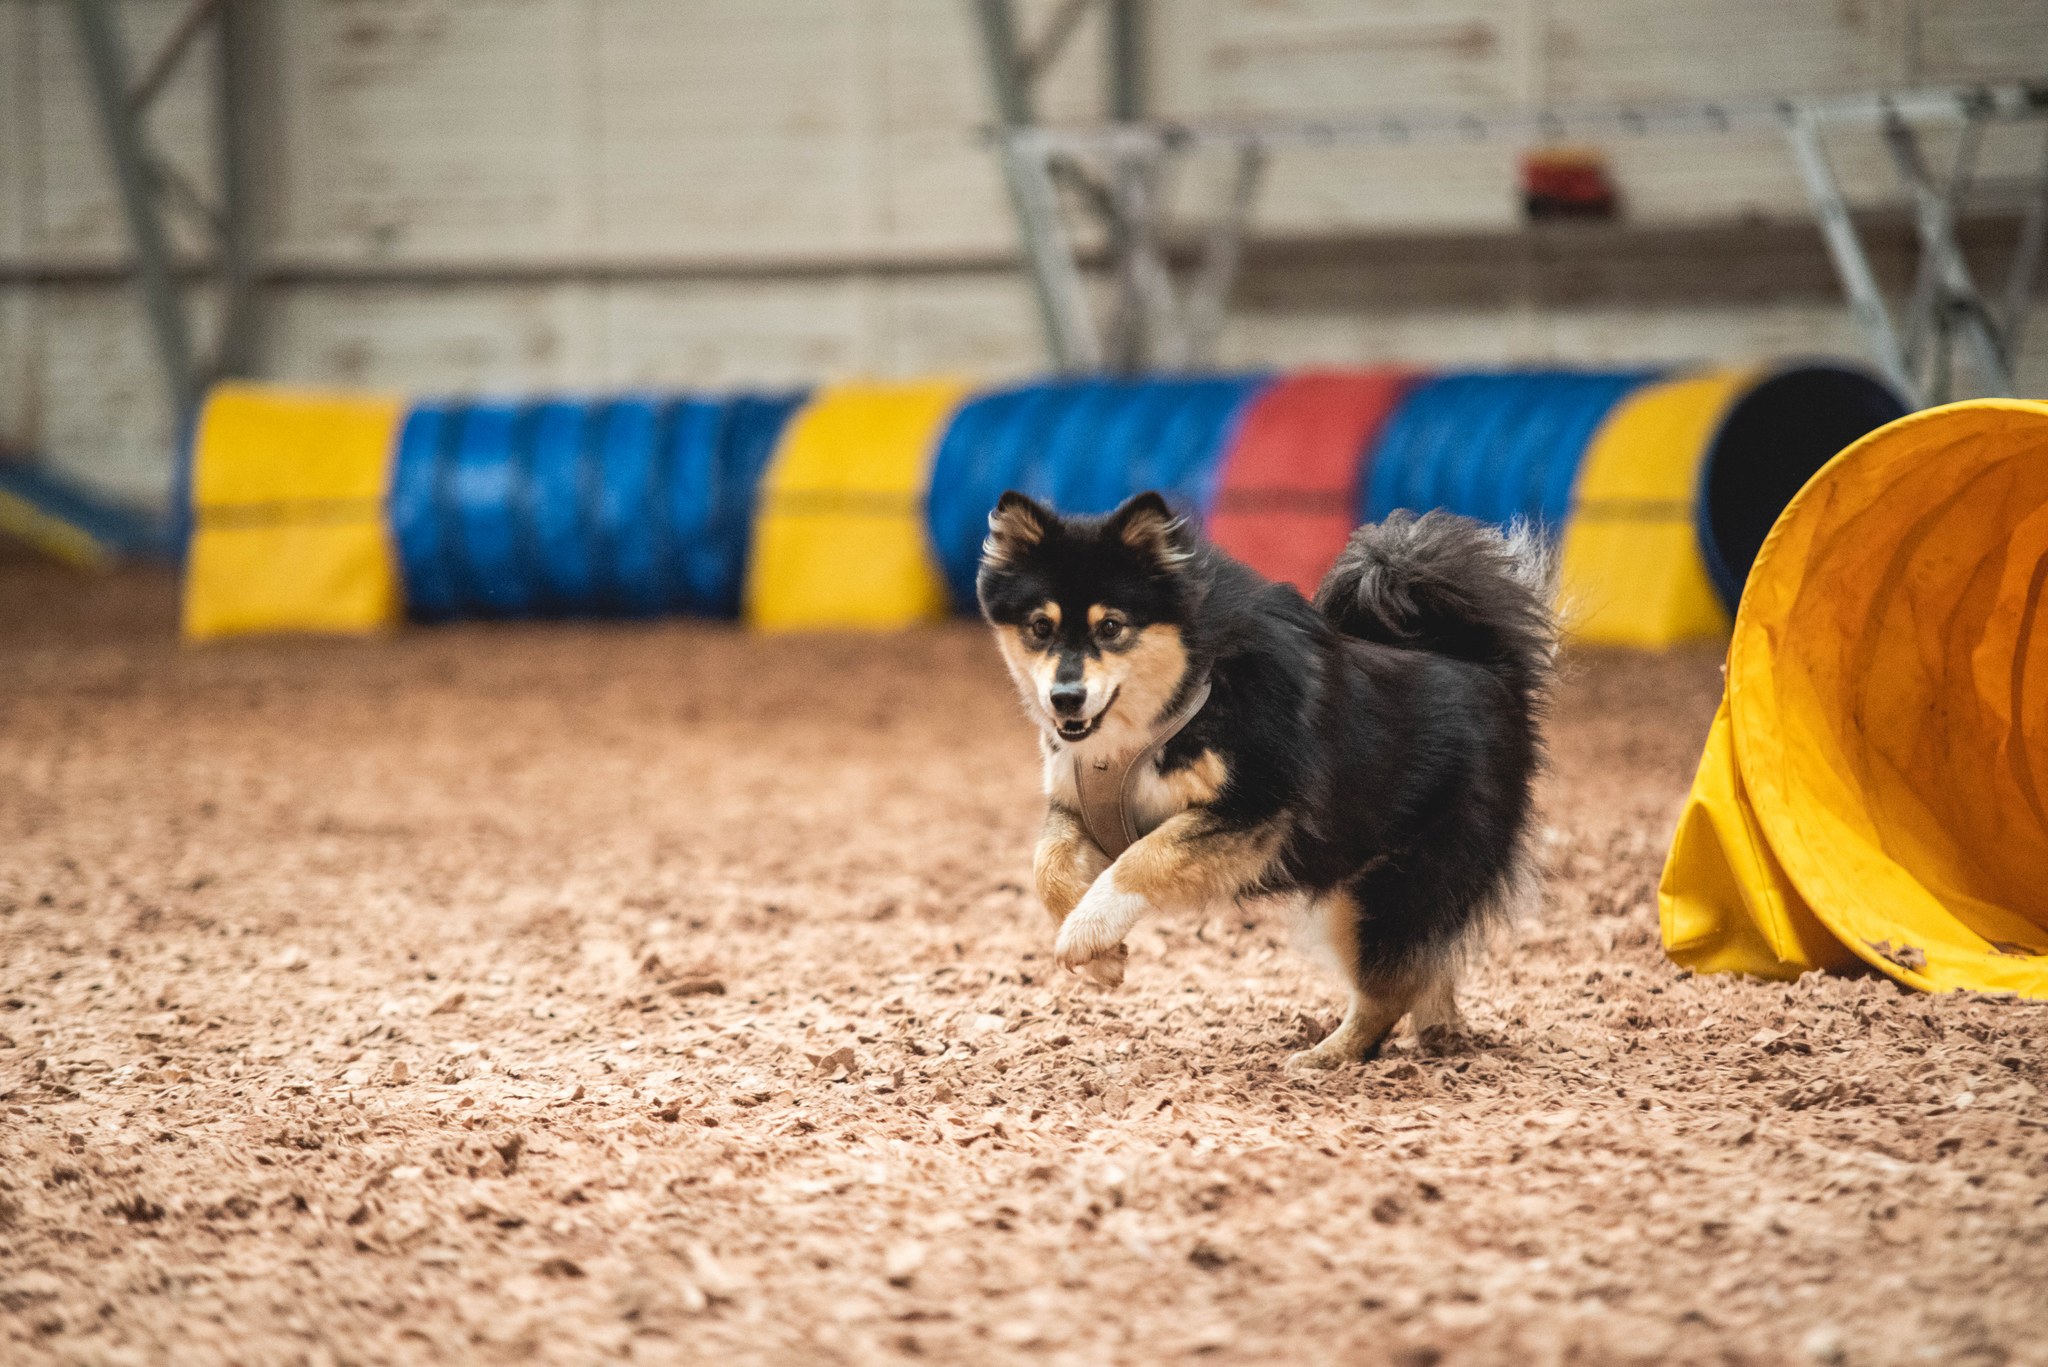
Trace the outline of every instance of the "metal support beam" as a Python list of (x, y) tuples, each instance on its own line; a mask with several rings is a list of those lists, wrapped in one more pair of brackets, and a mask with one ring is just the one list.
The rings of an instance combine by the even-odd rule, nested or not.
[(1092, 369), (1100, 364), (1100, 351), (1089, 325), (1083, 284), (1062, 222), (1046, 155), (1025, 148), (1018, 135), (1034, 121), (1029, 86), (1020, 60), (1017, 28), (1010, 0), (975, 0), (984, 64), (998, 118), (996, 136), (1004, 177), (1029, 265), (1034, 294), (1054, 366), (1060, 370)]
[[(1266, 159), (1276, 150), (1299, 147), (1412, 147), (1506, 141), (1529, 145), (1568, 138), (1628, 139), (1775, 129), (1785, 137), (1825, 245), (1874, 364), (1915, 406), (1946, 396), (1953, 384), (1952, 343), (1968, 347), (1982, 392), (2011, 393), (2014, 357), (2041, 256), (2048, 251), (2048, 153), (1996, 312), (1980, 292), (1957, 242), (1954, 223), (1970, 187), (1979, 141), (1988, 122), (2048, 122), (2048, 82), (1982, 84), (1787, 100), (1785, 97), (1633, 105), (1354, 112), (1312, 118), (1213, 117), (1199, 120), (1147, 120), (1142, 76), (1143, 0), (1091, 0), (1104, 16), (1108, 121), (1093, 126), (1044, 127), (1034, 122), (1029, 86), (1070, 36), (1089, 0), (1062, 0), (1039, 44), (1023, 57), (1009, 0), (975, 0), (999, 121), (995, 140), (1009, 182), (1054, 362), (1062, 367), (1210, 364)], [(1822, 133), (1833, 128), (1876, 132), (1885, 139), (1911, 206), (1921, 250), (1918, 279), (1898, 321), (1887, 305), (1826, 154)], [(1068, 189), (1101, 224), (1107, 240), (1114, 289), (1106, 328), (1099, 331), (1087, 306), (1076, 247), (1060, 215), (1059, 189)], [(1225, 199), (1205, 225), (1187, 225), (1170, 235), (1167, 208), (1177, 170), (1204, 151), (1234, 157)], [(1941, 125), (1959, 129), (1957, 159), (1944, 185), (1935, 182), (1920, 156), (1919, 129)], [(1178, 280), (1165, 244), (1185, 240), (1189, 226), (1201, 235), (1197, 265)]]
[[(1177, 351), (1171, 340), (1172, 281), (1157, 251), (1164, 157), (1134, 154), (1114, 157), (1110, 172), (1113, 215), (1110, 225), (1112, 255), (1118, 265), (1110, 351), (1112, 362), (1119, 370), (1134, 371), (1157, 359), (1156, 350)], [(1120, 125), (1144, 118), (1141, 13), (1137, 0), (1105, 0), (1105, 101), (1109, 118)]]
[[(1923, 369), (1924, 350), (1931, 336), (1937, 345), (1946, 345), (1946, 335), (1938, 327), (1929, 327), (1939, 311), (1941, 278), (1933, 256), (1923, 250), (1916, 265), (1915, 279), (1904, 316), (1902, 347), (1908, 366), (1918, 373)], [(1984, 129), (1982, 122), (1970, 122), (1961, 128), (1949, 177), (1941, 192), (1951, 221), (1962, 208), (1970, 190)]]
[(1028, 49), (1019, 49), (1016, 54), (1016, 64), (1021, 81), (1028, 83), (1053, 65), (1096, 0), (1061, 0), (1061, 4), (1051, 17), (1038, 41)]
[(180, 423), (192, 412), (200, 390), (189, 321), (172, 269), (166, 229), (157, 204), (152, 163), (138, 119), (130, 111), (130, 91), (123, 48), (107, 0), (72, 0), (71, 9), (119, 190), (124, 215), (136, 254), (146, 306), (168, 393)]
[[(219, 376), (252, 374), (259, 362), (258, 261), (262, 235), (256, 179), (261, 131), (254, 98), (261, 71), (258, 0), (191, 0), (140, 78), (131, 84), (114, 5), (108, 0), (69, 0), (90, 87), (116, 180), (166, 388), (179, 425), (188, 422), (206, 385)], [(149, 111), (209, 30), (215, 40), (213, 121), (218, 193), (209, 197), (152, 144), (147, 125)], [(171, 254), (167, 208), (180, 209), (209, 239), (222, 294), (214, 356), (198, 358), (192, 318)]]
[[(1968, 350), (1980, 394), (2002, 395), (2013, 393), (2015, 357), (2048, 222), (2048, 160), (2044, 160), (2021, 226), (2000, 309), (1994, 311), (1978, 287), (1956, 236), (1956, 219), (1970, 188), (1984, 126), (1992, 120), (2041, 119), (2048, 111), (2048, 92), (2032, 86), (2021, 100), (1996, 90), (1950, 92), (1946, 99), (1927, 91), (1909, 97), (1785, 105), (1785, 131), (1825, 240), (1855, 316), (1878, 365), (1916, 406), (1948, 401), (1955, 388), (1954, 346), (1959, 339)], [(1898, 331), (1877, 287), (1820, 142), (1821, 124), (1830, 117), (1841, 123), (1878, 128), (1910, 204), (1921, 254)], [(1920, 129), (1908, 115), (1909, 109), (1924, 121), (1960, 122), (1955, 159), (1945, 183), (1937, 183), (1922, 152)]]
[[(1226, 196), (1189, 281), (1177, 280), (1166, 249), (1167, 206), (1183, 146), (1143, 133), (1147, 102), (1144, 67), (1146, 0), (1061, 0), (1034, 44), (1025, 45), (1011, 0), (972, 0), (998, 123), (992, 136), (1012, 202), (1052, 360), (1061, 370), (1194, 364), (1212, 355), (1264, 158), (1258, 147), (1232, 145), (1236, 160)], [(1103, 16), (1104, 108), (1115, 127), (1140, 133), (1111, 146), (1063, 144), (1036, 123), (1032, 89), (1090, 11)], [(1114, 286), (1105, 325), (1098, 326), (1078, 264), (1078, 247), (1062, 215), (1061, 190), (1102, 227)]]
[(1143, 0), (1106, 0), (1108, 101), (1109, 116), (1114, 122), (1127, 123), (1145, 118), (1148, 103), (1144, 69), (1145, 31)]
[(175, 25), (128, 92), (127, 107), (131, 114), (139, 113), (148, 107), (169, 81), (192, 43), (221, 5), (222, 0), (191, 0)]
[(1035, 134), (1056, 152), (1106, 154), (1140, 144), (1170, 142), (1177, 150), (1232, 149), (1250, 140), (1267, 148), (1404, 147), (1505, 142), (1524, 144), (1563, 140), (1636, 139), (1679, 133), (1766, 132), (1779, 129), (1796, 113), (1822, 126), (1880, 128), (1894, 116), (1918, 124), (1960, 124), (1979, 119), (2010, 121), (2048, 117), (2048, 82), (1991, 84), (1801, 99), (1774, 98), (1641, 104), (1365, 111), (1301, 117), (1232, 116), (1041, 129)]
[(1953, 233), (1953, 206), (1948, 196), (1936, 187), (1920, 153), (1917, 136), (1903, 119), (1895, 118), (1885, 124), (1884, 135), (1896, 169), (1913, 202), (1925, 268), (1937, 283), (1931, 300), (1932, 316), (1919, 325), (1933, 327), (1939, 344), (1938, 368), (1928, 381), (1929, 396), (1938, 402), (1949, 398), (1948, 348), (1953, 334), (1960, 332), (1971, 348), (1986, 394), (2010, 396), (2014, 384), (2009, 357)]
[(224, 0), (217, 4), (220, 42), (216, 66), (215, 135), (221, 182), (219, 244), (223, 296), (214, 370), (219, 376), (248, 376), (257, 372), (262, 354), (262, 323), (257, 282), (264, 227), (255, 173), (262, 156), (258, 93), (262, 74), (262, 9), (250, 0)]
[(1793, 158), (1805, 185), (1833, 264), (1848, 296), (1852, 316), (1865, 334), (1866, 343), (1880, 371), (1895, 385), (1913, 407), (1924, 406), (1924, 396), (1906, 361), (1889, 315), (1820, 139), (1819, 124), (1810, 111), (1789, 110), (1785, 127)]

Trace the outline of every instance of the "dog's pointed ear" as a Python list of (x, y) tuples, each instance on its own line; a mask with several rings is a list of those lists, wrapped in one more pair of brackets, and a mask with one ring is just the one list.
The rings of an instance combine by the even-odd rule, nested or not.
[(1186, 520), (1174, 512), (1160, 493), (1147, 490), (1130, 498), (1109, 515), (1105, 525), (1108, 531), (1132, 549), (1148, 555), (1164, 568), (1171, 568), (1186, 560), (1194, 552)]
[(1012, 490), (1002, 494), (988, 518), (989, 531), (982, 548), (984, 559), (993, 563), (1012, 562), (1025, 551), (1043, 541), (1055, 519), (1048, 509), (1022, 493)]

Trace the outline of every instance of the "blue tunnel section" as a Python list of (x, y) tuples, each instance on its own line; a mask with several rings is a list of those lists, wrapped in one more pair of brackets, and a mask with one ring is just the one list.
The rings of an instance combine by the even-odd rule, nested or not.
[(1441, 508), (1497, 524), (1523, 518), (1556, 534), (1563, 528), (1579, 466), (1596, 430), (1614, 406), (1636, 388), (1659, 377), (1656, 371), (1614, 372), (1475, 372), (1444, 375), (1417, 386), (1388, 419), (1362, 485), (1358, 521), (1376, 521), (1396, 510)]
[(605, 400), (426, 402), (414, 406), (402, 428), (392, 475), (389, 514), (409, 610), (420, 619), (589, 615), (644, 616), (675, 612), (727, 617), (737, 616), (759, 478), (787, 421), (806, 395), (786, 392), (717, 398), (636, 396)]
[(1108, 511), (1134, 493), (1157, 488), (1177, 507), (1200, 518), (1209, 511), (1223, 460), (1249, 401), (1270, 381), (1264, 375), (1238, 376), (1061, 379), (986, 392), (960, 407), (939, 444), (929, 488), (926, 519), (931, 541), (955, 605), (969, 611), (975, 603), (975, 579), (988, 513), (1005, 489), (1020, 490), (1067, 513), (1094, 514)]

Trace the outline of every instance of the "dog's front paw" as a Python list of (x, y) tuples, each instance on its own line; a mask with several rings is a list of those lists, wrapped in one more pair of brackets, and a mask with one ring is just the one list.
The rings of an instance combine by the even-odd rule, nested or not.
[[(1055, 957), (1061, 966), (1072, 971), (1088, 971), (1090, 976), (1110, 986), (1122, 981), (1123, 962), (1127, 952), (1122, 942), (1147, 906), (1143, 898), (1117, 889), (1113, 869), (1098, 878), (1060, 927), (1055, 946)], [(1088, 967), (1098, 961), (1114, 960), (1099, 969)]]

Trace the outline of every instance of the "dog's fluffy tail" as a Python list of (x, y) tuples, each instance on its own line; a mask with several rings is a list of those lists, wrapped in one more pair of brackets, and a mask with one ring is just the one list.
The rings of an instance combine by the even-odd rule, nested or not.
[(1360, 639), (1435, 652), (1481, 665), (1502, 681), (1526, 709), (1540, 708), (1548, 691), (1558, 640), (1555, 557), (1546, 541), (1527, 524), (1515, 524), (1506, 530), (1440, 510), (1418, 515), (1402, 510), (1353, 532), (1342, 555), (1317, 590), (1314, 604), (1341, 632)]

